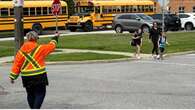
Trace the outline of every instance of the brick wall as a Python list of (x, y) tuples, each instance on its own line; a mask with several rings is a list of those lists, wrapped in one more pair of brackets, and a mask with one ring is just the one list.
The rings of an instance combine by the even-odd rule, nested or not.
[[(179, 13), (179, 7), (184, 7), (184, 12), (187, 13), (193, 12), (193, 7), (195, 7), (195, 0), (170, 0), (169, 4), (167, 5), (170, 7), (170, 11), (171, 13), (175, 13), (175, 12)], [(194, 11), (195, 13), (195, 8)]]

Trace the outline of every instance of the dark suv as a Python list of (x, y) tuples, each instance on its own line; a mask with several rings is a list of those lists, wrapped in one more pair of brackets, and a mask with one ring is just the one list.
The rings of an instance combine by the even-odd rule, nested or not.
[[(165, 23), (165, 31), (171, 30), (178, 31), (180, 28), (181, 30), (181, 21), (179, 17), (174, 14), (165, 14), (164, 25)], [(155, 15), (151, 15), (151, 16), (153, 19), (162, 21), (162, 14), (153, 14)]]

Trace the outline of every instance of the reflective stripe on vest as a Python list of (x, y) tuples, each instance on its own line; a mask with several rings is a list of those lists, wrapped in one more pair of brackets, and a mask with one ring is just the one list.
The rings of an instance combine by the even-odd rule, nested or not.
[(20, 51), (25, 58), (27, 61), (28, 59), (29, 64), (30, 62), (34, 68), (40, 68), (39, 64), (38, 64), (34, 58), (30, 55), (22, 51)]
[[(31, 53), (32, 54), (28, 54), (22, 51), (19, 52), (25, 57), (25, 61), (21, 70), (21, 76), (32, 76), (46, 73), (46, 71), (45, 67), (41, 67), (34, 58), (35, 54), (36, 54), (40, 47), (41, 46), (36, 47)], [(30, 63), (31, 65), (32, 63), (33, 69), (28, 70), (26, 69)]]
[[(22, 70), (26, 69), (27, 66), (28, 68), (29, 61), (26, 59), (21, 69)], [(40, 46), (36, 46), (34, 50), (33, 48), (33, 51), (29, 54), (34, 57), (35, 54)]]
[(44, 66), (43, 68), (39, 68), (31, 70), (23, 71), (21, 72), (21, 76), (33, 76), (46, 73), (46, 70)]

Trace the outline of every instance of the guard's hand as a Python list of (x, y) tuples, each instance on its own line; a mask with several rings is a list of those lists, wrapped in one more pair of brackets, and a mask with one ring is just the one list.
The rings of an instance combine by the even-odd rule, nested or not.
[(14, 80), (10, 78), (9, 77), (11, 84), (14, 84)]

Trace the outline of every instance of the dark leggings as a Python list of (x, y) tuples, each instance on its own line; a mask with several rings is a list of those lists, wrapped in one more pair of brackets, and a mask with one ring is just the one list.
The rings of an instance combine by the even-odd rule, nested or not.
[(38, 86), (34, 86), (28, 87), (26, 88), (27, 96), (28, 103), (31, 109), (40, 109), (45, 97), (46, 91), (46, 86), (44, 85), (36, 85)]
[(157, 56), (159, 53), (158, 42), (154, 41), (153, 42), (153, 47), (152, 54), (156, 53)]

